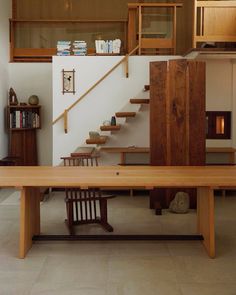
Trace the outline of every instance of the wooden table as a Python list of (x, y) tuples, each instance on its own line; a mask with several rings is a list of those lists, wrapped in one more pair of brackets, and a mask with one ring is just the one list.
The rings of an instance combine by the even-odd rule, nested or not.
[(204, 245), (208, 254), (212, 259), (215, 255), (214, 209), (214, 189), (222, 187), (236, 187), (236, 167), (232, 166), (216, 166), (194, 167), (172, 167), (130, 166), (126, 167), (122, 166), (94, 167), (24, 167), (17, 166), (15, 167), (0, 167), (0, 187), (11, 187), (20, 188), (21, 192), (20, 217), (20, 230), (19, 257), (24, 258), (32, 245), (32, 237), (40, 234), (40, 187), (79, 187), (83, 188), (94, 187), (127, 187), (131, 186), (136, 188), (143, 187), (147, 189), (151, 189), (158, 187), (190, 187), (197, 188), (197, 232), (202, 236)]

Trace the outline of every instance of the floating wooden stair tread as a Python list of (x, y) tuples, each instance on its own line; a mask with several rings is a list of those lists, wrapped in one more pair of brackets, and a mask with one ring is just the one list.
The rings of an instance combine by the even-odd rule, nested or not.
[(148, 99), (138, 99), (134, 98), (136, 99), (130, 99), (130, 103), (133, 104), (149, 104), (150, 100)]
[(107, 139), (107, 136), (99, 136), (101, 137), (94, 138), (90, 139), (92, 138), (87, 139), (86, 142), (88, 144), (105, 144)]
[(119, 131), (121, 129), (121, 125), (110, 125), (108, 126), (101, 126), (100, 129), (102, 131)]
[(135, 117), (136, 116), (136, 112), (118, 112), (114, 115), (116, 115), (116, 117)]

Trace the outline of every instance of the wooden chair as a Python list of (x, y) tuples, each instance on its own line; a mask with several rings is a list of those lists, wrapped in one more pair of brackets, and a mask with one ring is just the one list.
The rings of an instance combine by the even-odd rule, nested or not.
[[(114, 196), (102, 196), (102, 192), (99, 188), (93, 189), (67, 188), (65, 190), (66, 195), (65, 200), (66, 204), (67, 218), (65, 221), (71, 235), (74, 235), (74, 226), (84, 224), (92, 224), (96, 223), (100, 224), (107, 231), (112, 232), (113, 230), (112, 226), (108, 223), (107, 218), (107, 199), (116, 197)], [(64, 166), (98, 166), (98, 155), (91, 155), (89, 156), (78, 156), (62, 157), (63, 162)]]
[(63, 161), (63, 165), (66, 166), (98, 166), (98, 156), (94, 155), (96, 156), (92, 155), (94, 156), (75, 156), (61, 157), (61, 158)]
[(66, 198), (65, 198), (67, 214), (67, 220), (65, 221), (68, 227), (70, 235), (74, 235), (74, 226), (84, 224), (94, 224), (96, 223), (101, 225), (106, 231), (111, 232), (113, 231), (113, 227), (108, 223), (107, 218), (107, 199), (115, 197), (113, 196), (102, 196), (101, 189), (87, 189), (71, 188), (67, 188), (66, 191)]

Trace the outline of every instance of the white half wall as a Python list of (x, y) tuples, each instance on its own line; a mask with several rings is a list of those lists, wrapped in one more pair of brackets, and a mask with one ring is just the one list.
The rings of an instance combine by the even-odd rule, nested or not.
[(1, 112), (0, 119), (0, 158), (7, 156), (7, 147), (8, 149), (7, 140), (7, 135), (5, 131), (4, 120), (4, 109), (7, 104), (8, 93), (9, 81), (8, 73), (9, 51), (9, 19), (11, 15), (11, 1), (7, 0), (0, 0), (0, 114)]
[[(133, 56), (129, 58), (129, 78), (125, 78), (124, 65), (120, 66), (116, 69), (75, 107), (68, 113), (68, 133), (65, 135), (62, 118), (53, 127), (53, 165), (57, 165), (61, 162), (60, 157), (68, 155), (79, 147), (85, 145), (85, 141), (89, 136), (89, 131), (98, 131), (102, 135), (99, 128), (105, 120), (110, 120), (115, 113), (124, 110), (129, 111), (138, 109), (138, 106), (129, 105), (129, 98), (142, 98), (147, 94), (143, 92), (144, 85), (149, 83), (149, 63), (152, 61), (159, 61), (179, 58), (175, 56)], [(120, 60), (124, 57), (120, 56), (106, 56), (102, 57), (94, 56), (75, 57), (72, 56), (68, 57), (53, 57), (53, 118), (54, 120), (72, 104)], [(118, 135), (113, 134), (108, 141), (106, 146), (128, 146), (132, 145), (145, 147), (149, 145), (149, 113), (146, 107), (137, 114), (135, 119), (128, 119), (126, 123), (122, 120), (116, 120), (119, 122), (125, 123)], [(75, 69), (75, 85), (76, 94), (62, 94), (62, 69), (68, 71)]]
[(52, 165), (52, 63), (10, 63), (9, 66), (9, 71), (10, 87), (13, 87), (17, 95), (19, 102), (28, 102), (29, 96), (34, 94), (39, 97), (39, 103), (42, 107), (41, 112), (41, 129), (37, 131), (37, 141), (38, 153), (39, 165)]

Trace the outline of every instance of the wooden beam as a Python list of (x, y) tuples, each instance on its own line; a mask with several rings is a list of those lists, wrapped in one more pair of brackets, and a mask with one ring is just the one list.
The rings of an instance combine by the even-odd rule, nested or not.
[(68, 20), (58, 19), (21, 19), (11, 18), (13, 19), (9, 19), (13, 22), (20, 23), (18, 22), (29, 23), (27, 22), (32, 23), (108, 23), (106, 22), (113, 23), (127, 23), (127, 20), (125, 19), (72, 19)]
[(209, 41), (214, 42), (236, 42), (236, 36), (232, 35), (207, 35), (203, 36), (196, 36), (195, 39), (196, 42), (205, 42)]
[(236, 1), (196, 1), (197, 8), (198, 7), (213, 7), (211, 8), (218, 7), (224, 7), (231, 8), (236, 7)]
[(181, 7), (184, 5), (181, 3), (128, 3), (128, 8), (139, 7)]

